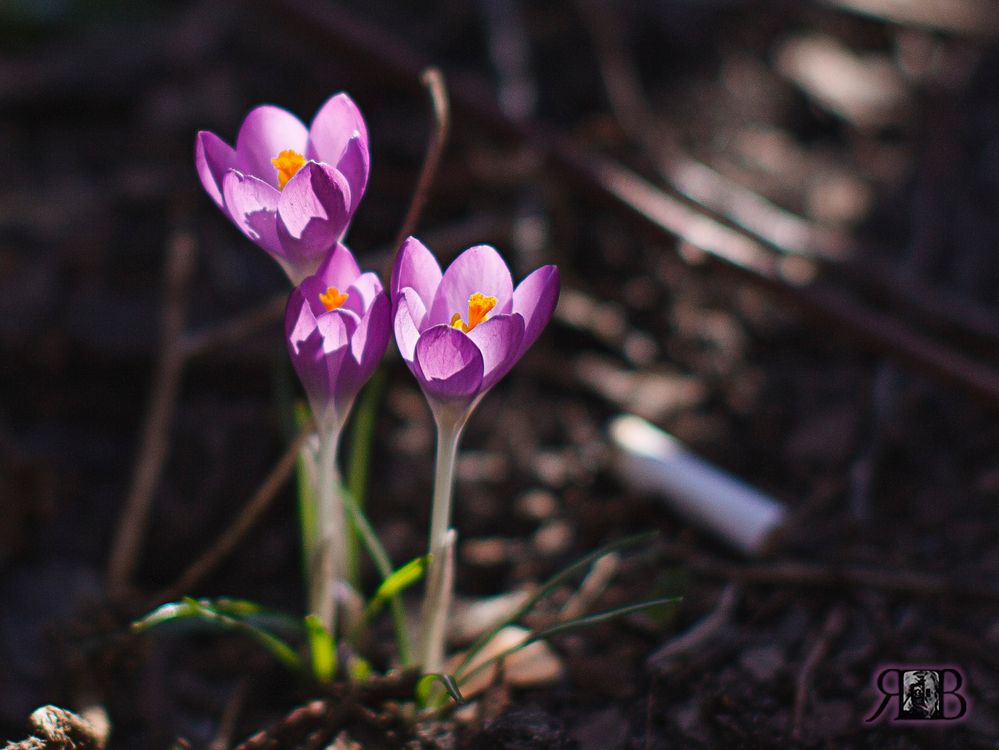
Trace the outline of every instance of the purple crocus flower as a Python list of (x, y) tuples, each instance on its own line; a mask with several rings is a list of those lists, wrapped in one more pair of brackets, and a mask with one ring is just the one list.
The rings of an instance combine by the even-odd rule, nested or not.
[(536, 340), (552, 316), (559, 294), (559, 275), (557, 267), (549, 265), (536, 269), (514, 288), (509, 268), (495, 249), (486, 245), (472, 246), (456, 258), (444, 274), (431, 252), (418, 240), (410, 236), (400, 248), (393, 271), (391, 289), (393, 303), (395, 336), (400, 352), (427, 397), (437, 419), (460, 425), (485, 393), (506, 374)]
[(247, 237), (274, 256), (295, 285), (315, 271), (323, 257), (344, 235), (366, 187), (370, 164), (366, 125), (356, 105), (345, 93), (336, 94), (322, 105), (308, 128), (292, 113), (272, 105), (257, 106), (243, 119), (234, 148), (209, 131), (198, 132), (194, 157), (201, 182), (211, 198)]
[(322, 262), (314, 275), (308, 277), (291, 293), (286, 310), (285, 327), (288, 350), (294, 367), (302, 383), (322, 434), (331, 435), (339, 432), (360, 389), (374, 371), (386, 350), (390, 329), (390, 304), (377, 275), (371, 272), (362, 273), (349, 250), (339, 242)]

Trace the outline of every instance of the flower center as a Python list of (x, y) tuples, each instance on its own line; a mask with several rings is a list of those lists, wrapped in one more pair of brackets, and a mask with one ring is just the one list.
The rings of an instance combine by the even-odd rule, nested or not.
[(462, 319), (460, 313), (456, 312), (452, 317), (450, 323), (451, 326), (467, 333), (480, 323), (486, 319), (488, 313), (494, 308), (497, 303), (497, 297), (488, 297), (478, 292), (470, 296), (468, 304), (468, 323), (466, 324)]
[(283, 189), (288, 181), (305, 165), (306, 161), (304, 156), (290, 149), (280, 152), (271, 162), (277, 171), (279, 185), (279, 189)]
[(328, 287), (325, 293), (319, 295), (320, 300), (327, 311), (332, 311), (342, 306), (349, 296), (346, 292), (341, 293), (336, 287)]

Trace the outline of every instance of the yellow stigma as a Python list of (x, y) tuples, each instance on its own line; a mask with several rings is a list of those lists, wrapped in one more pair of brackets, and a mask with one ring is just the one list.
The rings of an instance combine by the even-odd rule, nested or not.
[(278, 174), (279, 189), (283, 189), (288, 181), (305, 165), (306, 161), (303, 155), (289, 149), (280, 152), (277, 157), (273, 158), (271, 162), (276, 169)]
[(461, 314), (456, 312), (451, 318), (450, 325), (466, 333), (470, 331), (477, 325), (485, 320), (489, 312), (494, 308), (497, 303), (497, 297), (488, 297), (478, 292), (470, 296), (468, 304), (468, 321), (467, 325), (461, 318)]
[(348, 297), (348, 293), (342, 293), (335, 287), (329, 287), (326, 292), (319, 295), (320, 300), (323, 304), (327, 311), (332, 311), (342, 306)]

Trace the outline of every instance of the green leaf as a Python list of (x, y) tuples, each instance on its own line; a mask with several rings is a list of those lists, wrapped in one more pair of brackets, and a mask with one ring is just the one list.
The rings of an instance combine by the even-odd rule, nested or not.
[(338, 659), (335, 640), (331, 633), (325, 627), (317, 615), (311, 614), (305, 617), (305, 624), (308, 638), (313, 676), (321, 683), (331, 682), (336, 672)]
[(600, 558), (623, 549), (648, 543), (658, 537), (658, 532), (647, 532), (610, 543), (586, 555), (549, 578), (525, 603), (509, 616), (481, 635), (469, 648), (455, 673), (460, 676), (480, 651), (504, 628), (517, 622), (534, 608), (537, 603), (560, 587), (575, 575), (584, 571)]
[(461, 693), (456, 680), (453, 675), (442, 673), (427, 673), (417, 682), (416, 691), (417, 700), (422, 704), (426, 704), (431, 697), (431, 691), (435, 682), (440, 683), (457, 705), (463, 705), (465, 700)]
[(141, 632), (169, 622), (190, 619), (210, 624), (224, 629), (237, 631), (250, 637), (261, 645), (291, 671), (301, 672), (302, 668), (300, 657), (289, 644), (261, 627), (243, 618), (259, 613), (262, 609), (256, 604), (243, 600), (232, 600), (222, 599), (215, 602), (205, 599), (201, 600), (185, 597), (181, 601), (165, 604), (131, 624), (134, 630)]
[(524, 641), (497, 654), (478, 665), (466, 675), (462, 674), (460, 668), (456, 672), (456, 679), (461, 683), (468, 681), (493, 664), (511, 655), (535, 642), (570, 632), (604, 623), (627, 615), (676, 603), (683, 599), (680, 597), (664, 597), (581, 616), (552, 626), (531, 632)]
[(354, 683), (365, 683), (371, 675), (373, 670), (370, 663), (366, 660), (360, 657), (354, 657), (349, 661), (348, 668), (348, 673), (350, 681)]
[(383, 580), (370, 602), (365, 613), (365, 619), (369, 620), (377, 614), (388, 600), (399, 595), (405, 590), (422, 579), (429, 565), (431, 555), (423, 555), (408, 562)]

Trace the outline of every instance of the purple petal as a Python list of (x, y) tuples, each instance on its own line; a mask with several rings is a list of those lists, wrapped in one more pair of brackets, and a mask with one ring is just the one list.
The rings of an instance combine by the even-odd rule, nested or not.
[[(360, 271), (354, 258), (346, 246), (337, 244), (331, 252), (327, 253), (313, 273), (302, 281), (299, 287), (309, 304), (315, 316), (319, 316), (327, 311), (320, 297), (332, 286), (344, 293), (360, 276)], [(363, 312), (346, 304), (344, 305), (351, 309), (359, 316)], [(347, 302), (351, 302), (349, 296)]]
[(428, 248), (415, 237), (408, 237), (399, 248), (394, 265), (390, 286), (390, 291), (394, 305), (395, 297), (406, 287), (411, 287), (420, 298), (425, 309), (430, 307), (442, 278), (442, 274), (439, 264)]
[(517, 287), (513, 294), (513, 311), (523, 316), (525, 323), (524, 335), (520, 347), (520, 357), (531, 346), (551, 319), (559, 298), (560, 286), (560, 276), (557, 266), (547, 265), (537, 269), (525, 278)]
[(225, 174), (237, 164), (235, 150), (213, 133), (206, 131), (200, 131), (196, 138), (195, 159), (197, 172), (204, 188), (217, 205), (225, 211), (225, 205), (222, 190), (222, 184)]
[(512, 306), (513, 285), (509, 269), (497, 251), (490, 246), (482, 245), (469, 248), (456, 258), (445, 272), (430, 308), (428, 325), (449, 324), (454, 313), (460, 313), (463, 320), (467, 318), (469, 297), (475, 293), (497, 298), (497, 303), (491, 314), (495, 315), (509, 313)]
[(484, 369), (481, 391), (489, 389), (510, 370), (519, 358), (521, 342), (524, 334), (524, 319), (518, 314), (495, 316), (474, 327), (467, 335), (478, 348), (483, 357)]
[(470, 402), (481, 389), (483, 370), (483, 358), (478, 348), (464, 333), (444, 324), (425, 330), (416, 345), (413, 365), (414, 373), (428, 398), (446, 403)]
[(280, 195), (277, 189), (255, 177), (232, 170), (225, 175), (222, 184), (225, 204), (233, 221), (247, 237), (280, 260), (284, 260), (285, 254), (277, 235), (276, 221), (278, 200)]
[(309, 161), (287, 184), (279, 197), (277, 231), (287, 257), (294, 262), (300, 262), (315, 258), (327, 252), (336, 242), (349, 220), (349, 188), (344, 177), (335, 168)]
[(336, 165), (346, 178), (351, 189), (351, 205), (350, 209), (351, 215), (355, 212), (366, 189), (370, 168), (370, 155), (366, 143), (359, 136), (349, 140), (342, 157)]
[(323, 339), (323, 350), (326, 356), (349, 348), (352, 337), (360, 324), (360, 320), (357, 315), (350, 311), (339, 308), (332, 311), (325, 312), (316, 318), (316, 328)]
[(356, 210), (366, 188), (370, 167), (370, 158), (367, 128), (359, 110), (348, 95), (341, 93), (330, 98), (318, 111), (310, 128), (307, 158), (334, 165), (346, 176), (351, 192), (351, 215)]
[(355, 282), (361, 275), (360, 269), (352, 253), (345, 245), (338, 243), (332, 252), (328, 253), (316, 271), (316, 276), (324, 283), (323, 291), (330, 286), (334, 286), (342, 291)]
[(338, 93), (330, 98), (322, 105), (313, 119), (308, 136), (308, 147), (307, 158), (337, 165), (344, 155), (348, 142), (356, 137), (364, 151), (368, 151), (368, 135), (366, 125), (360, 112), (353, 100), (346, 93)]
[(405, 287), (401, 292), (396, 302), (396, 309), (394, 319), (394, 330), (397, 345), (404, 360), (409, 364), (413, 361), (415, 354), (415, 348), (420, 336), (420, 328), (426, 313), (424, 305), (419, 295), (410, 287)]
[(390, 321), (391, 307), (386, 294), (382, 293), (376, 296), (366, 315), (362, 317), (359, 324), (352, 337), (351, 348), (354, 359), (359, 366), (362, 383), (371, 375), (387, 348), (390, 332)]
[(345, 308), (352, 310), (360, 316), (365, 315), (376, 298), (384, 293), (381, 282), (377, 274), (373, 272), (367, 272), (362, 274), (352, 283), (347, 288), (348, 297), (344, 304)]
[(270, 105), (261, 105), (252, 110), (244, 120), (237, 136), (236, 149), (238, 164), (237, 168), (245, 173), (253, 175), (276, 187), (278, 186), (277, 171), (271, 161), (285, 150), (292, 150), (305, 156), (308, 139), (308, 133), (304, 125), (296, 116), (284, 109)]
[[(286, 341), (290, 359), (308, 397), (313, 412), (322, 425), (329, 427), (336, 422), (335, 405), (333, 399), (333, 382), (330, 378), (330, 364), (336, 370), (349, 349), (344, 345), (331, 357), (324, 352), (327, 341), (318, 328), (318, 323), (300, 291), (296, 288), (290, 297), (285, 319)], [(326, 323), (327, 333), (334, 333), (330, 338), (335, 340), (338, 336), (329, 328), (336, 328), (337, 323)], [(346, 327), (342, 320), (338, 323), (342, 330), (342, 338), (346, 340)]]

